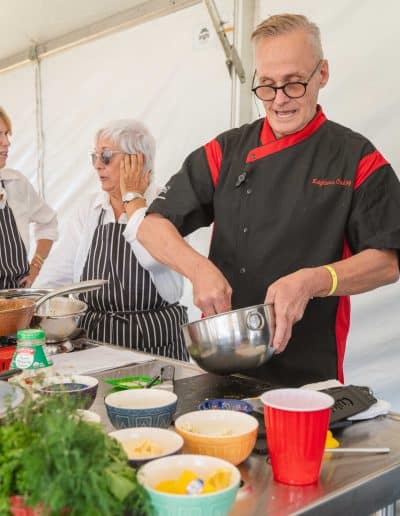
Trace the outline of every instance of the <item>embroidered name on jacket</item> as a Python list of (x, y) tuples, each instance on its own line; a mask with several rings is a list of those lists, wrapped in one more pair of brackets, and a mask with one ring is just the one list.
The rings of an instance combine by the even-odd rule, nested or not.
[(328, 180), (316, 178), (312, 178), (312, 184), (314, 184), (320, 187), (336, 185), (347, 187), (351, 187), (353, 181), (349, 180), (345, 180), (338, 178), (334, 180)]

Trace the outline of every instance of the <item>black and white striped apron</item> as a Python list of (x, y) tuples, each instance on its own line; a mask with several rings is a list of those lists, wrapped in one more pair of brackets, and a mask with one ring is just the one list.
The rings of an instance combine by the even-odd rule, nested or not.
[[(20, 286), (19, 281), (29, 273), (29, 265), (26, 247), (18, 230), (14, 215), (6, 200), (5, 206), (0, 211), (0, 289), (19, 288)], [(1, 180), (1, 186), (5, 189), (3, 180)]]
[(109, 279), (109, 284), (96, 291), (80, 294), (80, 298), (88, 304), (88, 309), (81, 322), (81, 326), (87, 330), (88, 338), (158, 355), (183, 360), (189, 359), (184, 343), (180, 325), (188, 321), (186, 308), (179, 304), (169, 304), (159, 295), (148, 271), (141, 267), (129, 244), (122, 234), (126, 226), (117, 222), (103, 224), (105, 211), (102, 209), (80, 280), (97, 279)]

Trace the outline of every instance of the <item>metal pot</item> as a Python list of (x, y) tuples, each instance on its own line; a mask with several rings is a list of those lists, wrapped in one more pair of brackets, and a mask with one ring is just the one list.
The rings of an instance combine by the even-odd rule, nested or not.
[(219, 374), (228, 374), (258, 367), (271, 358), (274, 352), (272, 345), (275, 326), (273, 306), (263, 304), (250, 307), (243, 308), (205, 318), (182, 326), (186, 346), (192, 358), (197, 362), (200, 367), (209, 372)]
[[(44, 316), (49, 316), (54, 319), (58, 316), (57, 312), (51, 311), (48, 313), (39, 307), (44, 304), (50, 299), (63, 294), (83, 292), (99, 289), (109, 281), (107, 280), (89, 280), (81, 282), (75, 283), (49, 292), (35, 301), (34, 299), (0, 299), (0, 336), (15, 334), (19, 329), (29, 328), (34, 313), (41, 317)], [(64, 319), (66, 315), (77, 315), (73, 313), (66, 314), (65, 310), (59, 315)], [(76, 313), (76, 304), (72, 311)], [(83, 306), (81, 304), (79, 310), (82, 310)], [(61, 326), (63, 326), (65, 320), (62, 321)], [(67, 337), (57, 339), (62, 340)]]
[(45, 331), (46, 335), (46, 342), (51, 343), (60, 342), (73, 336), (77, 329), (81, 316), (87, 311), (87, 304), (81, 300), (70, 297), (56, 297), (50, 299), (40, 306), (35, 312), (30, 325), (34, 327), (39, 327)]

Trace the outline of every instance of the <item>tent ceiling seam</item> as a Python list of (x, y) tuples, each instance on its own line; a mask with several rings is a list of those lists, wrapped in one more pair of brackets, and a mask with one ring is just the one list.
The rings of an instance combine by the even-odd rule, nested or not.
[[(201, 3), (202, 0), (148, 0), (128, 10), (115, 14), (104, 19), (55, 38), (44, 43), (39, 43), (35, 45), (38, 58), (42, 58), (92, 40), (144, 23), (152, 19), (162, 17), (182, 9)], [(30, 48), (0, 60), (0, 73), (5, 72), (28, 63), (32, 60), (30, 55), (31, 47)]]

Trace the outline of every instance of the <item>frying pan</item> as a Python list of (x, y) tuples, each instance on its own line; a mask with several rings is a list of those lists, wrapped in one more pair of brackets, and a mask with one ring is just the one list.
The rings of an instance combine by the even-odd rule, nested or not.
[(7, 299), (0, 299), (0, 336), (5, 336), (14, 334), (21, 329), (28, 328), (35, 312), (37, 312), (40, 306), (48, 300), (54, 297), (69, 293), (76, 293), (89, 291), (98, 289), (109, 282), (106, 280), (96, 280), (98, 279), (74, 283), (52, 291), (36, 300), (32, 299), (21, 299), (17, 298)]

